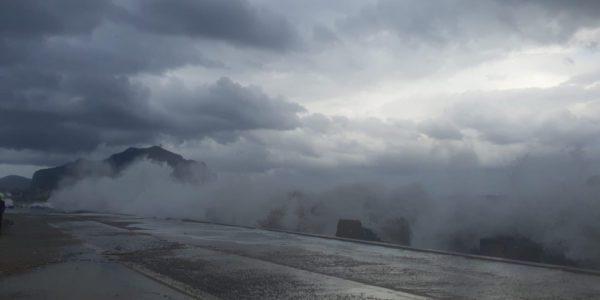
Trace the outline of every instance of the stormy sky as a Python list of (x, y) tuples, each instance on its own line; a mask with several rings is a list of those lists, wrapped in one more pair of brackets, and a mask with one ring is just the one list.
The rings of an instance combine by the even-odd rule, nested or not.
[(509, 165), (524, 157), (549, 158), (564, 156), (598, 157), (600, 153), (600, 1), (590, 0), (495, 0), (410, 1), (406, 0), (344, 1), (206, 0), (8, 0), (0, 2), (0, 176), (12, 173), (30, 176), (35, 168), (59, 164), (80, 157), (102, 157), (131, 146), (162, 145), (168, 149), (205, 162), (221, 172), (279, 173), (312, 178), (346, 177), (352, 180), (419, 176), (423, 170), (491, 169)]

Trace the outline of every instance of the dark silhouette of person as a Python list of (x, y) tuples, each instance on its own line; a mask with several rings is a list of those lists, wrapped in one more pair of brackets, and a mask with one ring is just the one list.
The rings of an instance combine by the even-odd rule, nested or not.
[(0, 197), (0, 235), (2, 234), (2, 230), (3, 216), (5, 209), (5, 203), (1, 196)]

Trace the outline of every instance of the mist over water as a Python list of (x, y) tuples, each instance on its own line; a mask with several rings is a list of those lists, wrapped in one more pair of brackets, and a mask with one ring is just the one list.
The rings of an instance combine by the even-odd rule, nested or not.
[[(547, 251), (563, 253), (570, 259), (600, 264), (600, 178), (594, 161), (579, 155), (568, 154), (560, 157), (524, 157), (505, 167), (495, 170), (495, 176), (486, 178), (486, 186), (493, 186), (493, 193), (483, 193), (481, 188), (472, 184), (481, 181), (482, 170), (465, 170), (439, 169), (455, 176), (444, 189), (435, 188), (435, 179), (403, 184), (349, 183), (318, 189), (283, 176), (266, 174), (256, 175), (242, 175), (220, 174), (212, 180), (198, 184), (184, 183), (173, 178), (172, 168), (145, 160), (135, 163), (117, 177), (91, 177), (63, 187), (52, 195), (50, 201), (56, 208), (73, 211), (80, 210), (126, 213), (147, 216), (189, 218), (244, 225), (271, 227), (297, 231), (333, 235), (338, 218), (357, 219), (385, 240), (390, 241), (388, 229), (400, 218), (409, 222), (412, 233), (412, 246), (457, 251), (467, 251), (477, 248), (480, 238), (502, 235), (523, 236), (541, 244)], [(432, 173), (431, 178), (438, 176)]]

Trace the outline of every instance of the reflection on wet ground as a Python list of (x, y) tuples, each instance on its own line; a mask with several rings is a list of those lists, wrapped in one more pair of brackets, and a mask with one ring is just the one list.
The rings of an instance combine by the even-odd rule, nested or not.
[[(141, 273), (188, 295), (197, 296), (213, 296), (226, 299), (277, 299), (288, 298), (309, 299), (313, 298), (350, 299), (416, 299), (425, 298), (448, 299), (600, 299), (600, 276), (590, 272), (573, 272), (561, 269), (540, 267), (466, 257), (393, 248), (255, 229), (194, 222), (87, 213), (83, 214), (58, 214), (39, 216), (56, 228), (80, 241), (83, 247), (110, 261), (105, 263), (127, 270), (137, 275)], [(152, 292), (152, 288), (140, 282), (140, 289)], [(7, 281), (0, 277), (0, 286)], [(12, 276), (8, 280), (19, 281)]]

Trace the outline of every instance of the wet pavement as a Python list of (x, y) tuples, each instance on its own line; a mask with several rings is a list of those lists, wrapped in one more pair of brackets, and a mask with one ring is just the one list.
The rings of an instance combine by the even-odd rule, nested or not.
[[(600, 275), (592, 272), (543, 267), (461, 256), (402, 249), (257, 229), (177, 220), (168, 220), (128, 216), (86, 213), (76, 214), (56, 214), (29, 216), (48, 223), (55, 229), (79, 242), (82, 249), (80, 254), (68, 256), (63, 263), (83, 263), (82, 257), (93, 256), (95, 264), (103, 266), (101, 270), (87, 270), (85, 274), (100, 272), (120, 274), (115, 276), (142, 278), (164, 288), (159, 290), (140, 279), (131, 281), (138, 283), (137, 289), (146, 293), (140, 298), (162, 297), (167, 300), (182, 297), (236, 299), (421, 299), (425, 298), (444, 299), (600, 299)], [(8, 282), (13, 288), (17, 282), (31, 282), (30, 273), (0, 277), (0, 298), (7, 294), (4, 288)], [(60, 269), (48, 271), (57, 274), (71, 274), (66, 264)], [(110, 283), (122, 292), (113, 295), (127, 295), (128, 290)], [(10, 290), (14, 296), (19, 288)], [(74, 249), (72, 243), (65, 251)], [(88, 263), (83, 268), (93, 266)]]
[(165, 286), (127, 268), (118, 263), (110, 262), (86, 261), (72, 261), (45, 266), (34, 271), (13, 276), (6, 279), (0, 279), (0, 299), (128, 299), (193, 299), (193, 298)]

